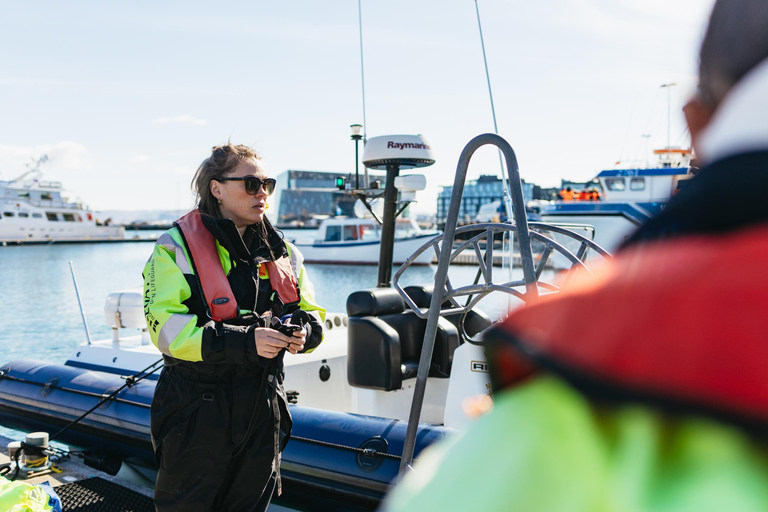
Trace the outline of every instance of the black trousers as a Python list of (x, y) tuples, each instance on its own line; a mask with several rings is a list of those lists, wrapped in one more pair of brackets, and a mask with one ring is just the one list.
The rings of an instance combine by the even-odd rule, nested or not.
[(164, 367), (158, 382), (151, 409), (151, 432), (158, 468), (154, 497), (157, 512), (230, 512), (266, 511), (275, 486), (274, 423), (270, 399), (265, 390), (261, 372), (250, 366), (239, 366), (223, 371), (221, 376), (204, 375), (182, 366)]

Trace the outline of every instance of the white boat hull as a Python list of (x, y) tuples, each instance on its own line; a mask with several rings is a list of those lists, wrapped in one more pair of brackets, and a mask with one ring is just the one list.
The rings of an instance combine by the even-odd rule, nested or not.
[(99, 226), (91, 222), (53, 222), (41, 219), (3, 218), (0, 222), (0, 241), (10, 242), (33, 241), (99, 240), (112, 239), (125, 239), (125, 229), (121, 226)]
[[(551, 215), (541, 214), (542, 222), (549, 223), (556, 225), (569, 224), (582, 224), (594, 227), (594, 236), (593, 241), (610, 252), (615, 251), (621, 244), (625, 240), (638, 228), (640, 224), (620, 215)], [(572, 243), (576, 250), (578, 244)], [(586, 234), (579, 231), (579, 234)]]
[[(380, 257), (381, 243), (377, 241), (366, 241), (362, 242), (341, 242), (307, 243), (295, 242), (296, 247), (302, 252), (305, 262), (312, 263), (347, 264), (363, 264), (378, 265)], [(435, 234), (428, 234), (420, 236), (404, 239), (395, 239), (393, 257), (393, 264), (401, 264)], [(416, 260), (415, 264), (430, 265), (435, 254), (429, 251), (425, 251)]]

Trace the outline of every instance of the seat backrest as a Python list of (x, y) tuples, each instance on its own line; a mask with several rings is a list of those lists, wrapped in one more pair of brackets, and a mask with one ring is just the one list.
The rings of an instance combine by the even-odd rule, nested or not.
[[(387, 287), (356, 292), (350, 295), (347, 302), (348, 322), (348, 382), (354, 386), (386, 390), (401, 389), (403, 380), (416, 377), (427, 320), (419, 318), (413, 311), (404, 311), (405, 305), (396, 290)], [(453, 352), (459, 343), (459, 336), (455, 326), (440, 318), (438, 326), (429, 377), (447, 378), (450, 374)]]

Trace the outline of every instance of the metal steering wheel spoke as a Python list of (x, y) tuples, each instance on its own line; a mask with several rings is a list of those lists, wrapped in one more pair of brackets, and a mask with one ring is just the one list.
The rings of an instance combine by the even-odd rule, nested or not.
[(584, 242), (583, 241), (580, 245), (579, 249), (576, 254), (577, 258), (582, 261), (584, 261), (586, 254), (586, 253), (589, 249), (589, 245)]
[(543, 289), (550, 292), (556, 292), (560, 291), (560, 287), (556, 285), (542, 281), (538, 281), (538, 286)]
[(494, 239), (494, 230), (490, 227), (486, 229), (486, 236), (485, 241), (486, 241), (485, 264), (487, 271), (486, 283), (489, 284), (493, 282), (493, 261)]
[(547, 254), (547, 259), (551, 254), (551, 252), (555, 251), (566, 258), (571, 264), (571, 270), (575, 267), (582, 268), (588, 272), (590, 271), (579, 257), (571, 252), (561, 244), (553, 239), (535, 231), (531, 231), (531, 238), (545, 244), (545, 248), (551, 248), (550, 254)]
[(545, 268), (550, 256), (554, 249), (551, 245), (546, 245), (544, 250), (542, 253), (541, 257), (537, 263), (537, 266), (535, 270), (536, 277), (537, 281), (541, 281), (540, 280), (542, 273)]
[(478, 241), (473, 242), (473, 246), (477, 260), (480, 272), (481, 272), (486, 283), (493, 278), (491, 274), (481, 250)]
[(450, 281), (450, 277), (446, 275), (445, 287), (443, 293), (443, 303), (447, 300), (451, 302), (452, 305), (456, 308), (461, 308), (462, 306), (454, 298), (459, 295), (453, 287)]

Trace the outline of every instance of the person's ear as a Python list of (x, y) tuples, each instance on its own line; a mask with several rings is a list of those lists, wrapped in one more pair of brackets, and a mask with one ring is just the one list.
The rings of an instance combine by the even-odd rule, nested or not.
[(221, 194), (219, 181), (213, 180), (209, 183), (211, 193), (215, 198), (220, 200), (221, 198)]
[(691, 135), (691, 141), (695, 150), (697, 147), (698, 139), (704, 129), (710, 122), (715, 110), (706, 105), (696, 98), (692, 98), (683, 108), (684, 115)]

